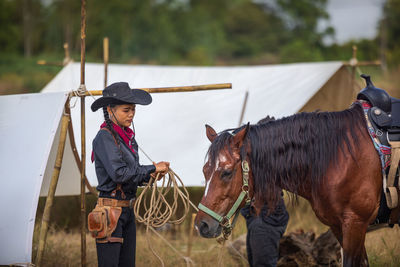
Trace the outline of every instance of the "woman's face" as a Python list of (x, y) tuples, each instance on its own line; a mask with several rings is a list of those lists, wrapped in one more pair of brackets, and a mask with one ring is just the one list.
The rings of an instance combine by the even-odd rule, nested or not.
[(135, 114), (135, 104), (123, 104), (121, 105), (115, 105), (117, 106), (111, 108), (107, 107), (108, 112), (111, 119), (115, 124), (118, 124), (123, 127), (128, 127), (131, 125), (133, 118)]

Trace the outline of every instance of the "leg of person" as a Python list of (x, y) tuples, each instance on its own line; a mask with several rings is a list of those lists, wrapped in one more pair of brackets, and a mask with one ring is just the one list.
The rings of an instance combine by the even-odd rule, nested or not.
[(127, 210), (123, 213), (124, 215), (122, 219), (123, 223), (123, 235), (124, 241), (121, 248), (119, 259), (119, 267), (134, 267), (135, 265), (136, 240), (136, 228), (134, 214), (133, 210), (130, 208), (122, 208)]
[(101, 267), (118, 267), (119, 261), (119, 257), (122, 243), (96, 243), (97, 254), (98, 262), (98, 266)]
[(253, 265), (252, 256), (252, 251), (251, 247), (250, 238), (251, 232), (250, 234), (250, 230), (248, 227), (248, 231), (246, 237), (246, 246), (247, 256), (250, 267), (254, 266)]
[[(119, 260), (122, 244), (121, 242), (114, 242), (100, 243), (96, 242), (97, 255), (98, 261), (98, 266), (101, 267), (115, 267), (119, 266)], [(113, 237), (117, 237), (121, 238), (122, 237), (123, 227), (123, 222), (119, 219), (115, 230), (114, 231), (111, 235)]]
[(263, 266), (276, 266), (279, 256), (279, 242), (286, 227), (286, 225), (278, 226), (274, 226), (264, 222), (261, 218), (257, 218), (253, 224), (252, 223), (251, 228), (249, 231), (250, 234), (249, 245), (251, 248), (252, 266), (256, 267)]

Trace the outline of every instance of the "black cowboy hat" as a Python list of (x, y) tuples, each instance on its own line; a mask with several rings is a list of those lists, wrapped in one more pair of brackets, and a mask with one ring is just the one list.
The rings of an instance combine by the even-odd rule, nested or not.
[(118, 82), (110, 85), (106, 87), (103, 91), (103, 96), (94, 101), (91, 107), (92, 111), (96, 111), (100, 108), (112, 104), (120, 105), (118, 104), (134, 104), (147, 105), (151, 103), (152, 99), (151, 95), (147, 92), (143, 90), (139, 89), (131, 89), (128, 84), (129, 83), (123, 82)]

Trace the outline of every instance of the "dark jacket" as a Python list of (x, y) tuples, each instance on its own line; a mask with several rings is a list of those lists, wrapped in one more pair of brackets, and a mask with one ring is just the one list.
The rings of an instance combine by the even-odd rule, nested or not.
[[(154, 165), (139, 165), (138, 146), (134, 138), (132, 140), (135, 153), (130, 150), (129, 148), (119, 136), (119, 147), (116, 143), (114, 138), (110, 132), (105, 130), (99, 130), (99, 131), (93, 141), (93, 147), (96, 173), (98, 181), (97, 189), (100, 191), (100, 197), (110, 197), (111, 192), (117, 187), (117, 184), (121, 184), (127, 199), (135, 198), (137, 187), (150, 180), (150, 174), (156, 170)], [(120, 194), (118, 194), (116, 198), (120, 198)]]
[[(283, 198), (281, 198), (277, 204), (274, 210), (271, 214), (268, 214), (268, 206), (264, 205), (261, 210), (260, 216), (264, 222), (270, 225), (275, 226), (279, 226), (287, 224), (289, 217), (289, 215), (286, 209)], [(255, 217), (255, 213), (250, 205), (248, 205), (241, 209), (241, 213), (245, 218), (248, 225)]]

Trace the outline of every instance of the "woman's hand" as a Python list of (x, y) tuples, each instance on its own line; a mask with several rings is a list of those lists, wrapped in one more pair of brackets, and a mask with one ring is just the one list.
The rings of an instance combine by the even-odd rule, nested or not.
[(162, 161), (157, 163), (153, 162), (156, 168), (155, 172), (153, 173), (155, 177), (159, 173), (160, 175), (158, 180), (159, 180), (168, 172), (170, 163)]

